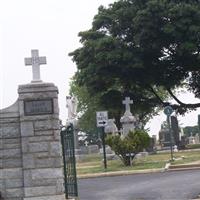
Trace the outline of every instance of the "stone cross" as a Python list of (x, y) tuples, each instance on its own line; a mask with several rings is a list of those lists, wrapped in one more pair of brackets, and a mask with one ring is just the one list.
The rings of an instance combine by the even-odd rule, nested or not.
[(39, 57), (39, 53), (38, 50), (31, 50), (31, 56), (33, 57), (29, 58), (25, 58), (25, 65), (32, 65), (32, 70), (33, 78), (32, 82), (41, 82), (40, 75), (40, 65), (42, 64), (46, 64), (46, 57)]
[(125, 100), (122, 101), (123, 104), (125, 104), (125, 111), (130, 112), (130, 104), (133, 104), (133, 100), (130, 100), (130, 97), (125, 97)]

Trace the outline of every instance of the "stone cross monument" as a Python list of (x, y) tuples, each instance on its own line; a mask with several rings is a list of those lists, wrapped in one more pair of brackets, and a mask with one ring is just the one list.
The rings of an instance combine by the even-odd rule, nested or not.
[(45, 64), (46, 64), (46, 57), (39, 57), (39, 51), (37, 50), (31, 50), (31, 55), (33, 56), (29, 58), (25, 58), (25, 65), (32, 65), (32, 72), (33, 78), (32, 82), (41, 82), (40, 73), (40, 65)]
[(133, 101), (129, 98), (131, 97), (126, 97), (122, 102), (125, 106), (125, 112), (123, 116), (121, 117), (120, 121), (122, 124), (122, 137), (124, 137), (130, 132), (128, 131), (133, 131), (135, 130), (135, 126), (136, 120), (134, 116), (132, 114), (130, 110), (130, 104), (133, 104)]
[(126, 115), (131, 114), (130, 109), (130, 104), (133, 104), (133, 100), (130, 100), (130, 97), (126, 97), (125, 100), (122, 101), (122, 102), (125, 106), (125, 113)]
[(18, 99), (14, 104), (7, 108), (0, 110), (0, 182), (0, 188), (1, 198), (4, 200), (64, 200), (65, 198), (63, 184), (64, 186), (63, 164), (62, 151), (60, 137), (60, 125), (58, 101), (58, 88), (52, 83), (45, 83), (41, 81), (40, 76), (39, 64), (46, 64), (46, 58), (38, 56), (38, 50), (32, 50), (32, 58), (25, 59), (26, 66), (30, 64), (33, 66), (33, 79), (31, 83), (18, 86)]

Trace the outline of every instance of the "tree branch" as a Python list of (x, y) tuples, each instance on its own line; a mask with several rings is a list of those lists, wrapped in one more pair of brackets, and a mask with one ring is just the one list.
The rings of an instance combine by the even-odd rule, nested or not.
[(148, 87), (150, 90), (155, 96), (158, 100), (163, 106), (164, 107), (170, 105), (173, 109), (174, 110), (178, 113), (181, 114), (183, 114), (189, 110), (189, 109), (192, 110), (197, 108), (200, 107), (200, 103), (188, 104), (184, 103), (177, 98), (169, 88), (166, 88), (166, 89), (170, 95), (177, 103), (178, 104), (173, 104), (168, 102), (164, 102), (152, 87), (149, 85)]
[(148, 86), (150, 90), (155, 96), (163, 106), (167, 106), (165, 105), (169, 103), (164, 102), (156, 92), (153, 88), (153, 87), (149, 85), (150, 86)]
[(172, 91), (168, 88), (166, 88), (166, 89), (171, 96), (176, 102), (182, 106), (184, 106), (186, 104), (182, 102), (172, 93)]
[[(179, 105), (179, 107), (184, 107), (185, 108), (192, 109), (200, 107), (200, 103), (188, 104), (181, 102), (172, 92), (169, 88), (166, 88), (166, 89), (171, 96)], [(177, 104), (176, 106), (178, 106)]]

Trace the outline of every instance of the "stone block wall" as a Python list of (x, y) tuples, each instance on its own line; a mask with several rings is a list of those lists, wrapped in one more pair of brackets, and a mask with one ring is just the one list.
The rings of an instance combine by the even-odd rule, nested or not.
[[(12, 106), (6, 109), (0, 111), (0, 132), (1, 136), (0, 143), (0, 190), (4, 199), (7, 200), (46, 200), (53, 199), (57, 200), (64, 199), (62, 159), (60, 136), (60, 125), (58, 103), (58, 92), (57, 87), (50, 83), (35, 83), (33, 84), (21, 85), (18, 90), (19, 96), (18, 101)], [(52, 102), (52, 108), (48, 108), (49, 106), (45, 105), (45, 101)], [(25, 102), (30, 102), (30, 108), (26, 108)], [(28, 109), (28, 114), (26, 113), (26, 109)]]
[(18, 107), (18, 103), (16, 102), (15, 104), (8, 108), (4, 109), (0, 111), (0, 188), (1, 196), (5, 199), (19, 200), (23, 199), (23, 184), (22, 161), (21, 148), (20, 127), (20, 123)]

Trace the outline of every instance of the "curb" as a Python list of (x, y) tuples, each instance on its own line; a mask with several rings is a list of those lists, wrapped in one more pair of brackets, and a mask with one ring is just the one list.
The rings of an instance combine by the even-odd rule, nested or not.
[(195, 198), (191, 200), (200, 200), (200, 195), (199, 195)]
[(170, 165), (168, 169), (168, 171), (174, 171), (189, 170), (196, 170), (200, 169), (200, 164), (182, 164), (180, 165)]
[(171, 165), (168, 167), (172, 169), (179, 168), (187, 168), (200, 167), (200, 164), (182, 164), (178, 165)]
[(103, 177), (123, 176), (130, 175), (144, 174), (151, 173), (167, 172), (176, 171), (193, 170), (200, 170), (200, 164), (190, 164), (174, 165), (166, 164), (166, 166), (164, 168), (152, 169), (137, 170), (125, 171), (106, 172), (100, 173), (88, 174), (82, 175), (78, 175), (77, 178), (80, 179), (94, 178)]
[(122, 171), (108, 172), (98, 173), (92, 174), (78, 175), (78, 178), (81, 179), (93, 178), (102, 177), (106, 177), (121, 176), (132, 175), (141, 174), (154, 173), (163, 172), (166, 170), (163, 168), (157, 168), (159, 169), (154, 169), (142, 170)]
[(200, 167), (193, 167), (191, 168), (180, 168), (168, 169), (169, 173), (171, 171), (180, 171), (193, 170), (200, 170)]

